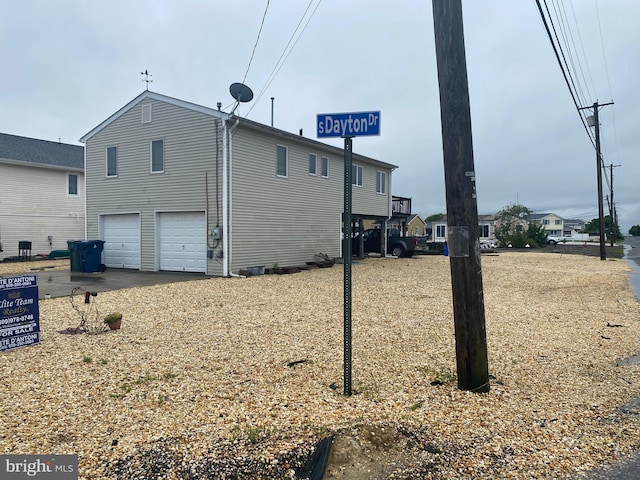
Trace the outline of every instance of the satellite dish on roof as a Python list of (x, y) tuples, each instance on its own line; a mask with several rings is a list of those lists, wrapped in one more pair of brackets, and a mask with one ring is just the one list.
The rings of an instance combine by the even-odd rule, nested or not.
[(236, 82), (231, 85), (229, 89), (232, 97), (239, 102), (250, 102), (253, 98), (253, 93), (251, 89), (247, 86), (241, 83)]

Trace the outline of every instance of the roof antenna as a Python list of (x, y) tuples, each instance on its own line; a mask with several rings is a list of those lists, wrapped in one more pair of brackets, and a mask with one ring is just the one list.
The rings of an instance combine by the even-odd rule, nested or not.
[(151, 83), (154, 81), (149, 79), (152, 75), (147, 72), (149, 71), (145, 69), (145, 71), (140, 74), (146, 77), (141, 80), (144, 82), (146, 82), (146, 89), (148, 92), (149, 87), (149, 83)]

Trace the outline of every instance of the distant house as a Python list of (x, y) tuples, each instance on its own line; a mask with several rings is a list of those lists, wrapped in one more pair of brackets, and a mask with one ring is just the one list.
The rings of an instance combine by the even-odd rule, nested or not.
[[(496, 241), (495, 232), (495, 216), (490, 214), (484, 215), (478, 214), (478, 223), (479, 241)], [(437, 242), (443, 242), (447, 241), (447, 219), (446, 215), (439, 219), (428, 224), (427, 225), (427, 229), (431, 228), (431, 240)]]
[(426, 224), (422, 218), (415, 214), (412, 214), (407, 221), (406, 234), (410, 236), (426, 236)]
[(19, 241), (31, 242), (31, 255), (41, 254), (46, 255), (52, 250), (67, 249), (67, 240), (85, 239), (84, 188), (84, 148), (79, 146), (0, 133), (0, 241), (3, 251), (0, 258), (14, 257), (19, 255)]
[(543, 225), (546, 235), (557, 236), (562, 236), (564, 231), (564, 222), (563, 218), (553, 213), (536, 213), (530, 215), (529, 219), (533, 224), (538, 225)]
[(584, 230), (586, 224), (584, 220), (578, 219), (564, 219), (563, 226), (563, 236), (571, 236), (575, 232), (580, 232)]
[(479, 237), (481, 242), (486, 241), (496, 241), (495, 232), (495, 215), (491, 214), (478, 214), (479, 233)]
[[(344, 150), (214, 109), (145, 90), (80, 139), (86, 146), (87, 231), (89, 238), (104, 239), (103, 263), (112, 268), (201, 272), (209, 275), (228, 276), (254, 266), (291, 265), (304, 264), (320, 252), (335, 258), (341, 256), (344, 168)], [(352, 208), (354, 222), (367, 219), (384, 221), (391, 216), (391, 173), (395, 165), (353, 153)]]

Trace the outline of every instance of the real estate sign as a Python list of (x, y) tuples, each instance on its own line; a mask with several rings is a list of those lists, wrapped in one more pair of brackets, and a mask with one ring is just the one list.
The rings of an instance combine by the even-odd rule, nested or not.
[(10, 350), (16, 348), (40, 343), (39, 312), (37, 278), (35, 274), (9, 277), (0, 277), (0, 351)]

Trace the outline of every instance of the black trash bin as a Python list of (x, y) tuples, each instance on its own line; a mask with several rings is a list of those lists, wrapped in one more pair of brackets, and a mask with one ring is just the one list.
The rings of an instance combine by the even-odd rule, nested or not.
[(101, 257), (105, 241), (99, 240), (90, 240), (79, 242), (78, 249), (80, 253), (81, 272), (88, 273), (101, 272), (105, 271), (105, 267), (101, 262)]
[(81, 241), (71, 240), (67, 242), (70, 259), (70, 272), (81, 272), (82, 270), (81, 259), (80, 255), (79, 244), (82, 243)]

